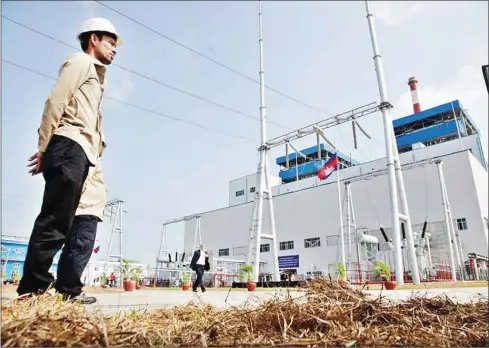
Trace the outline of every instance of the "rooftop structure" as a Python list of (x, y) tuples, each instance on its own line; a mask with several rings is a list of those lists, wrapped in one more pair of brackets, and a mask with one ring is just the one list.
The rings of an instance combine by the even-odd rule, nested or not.
[[(466, 137), (471, 135), (479, 135), (479, 131), (459, 100), (453, 100), (453, 101), (422, 111), (397, 119), (393, 121), (394, 130), (399, 153), (409, 152), (418, 148), (432, 145), (460, 138)], [(480, 136), (478, 136), (479, 150), (474, 155), (481, 160), (481, 164), (487, 169), (486, 163), (482, 149), (482, 145), (480, 140)]]
[(339, 168), (341, 169), (361, 164), (350, 156), (339, 151), (337, 152), (327, 144), (321, 143), (318, 150), (317, 146), (310, 147), (299, 151), (307, 157), (306, 159), (296, 152), (293, 152), (287, 155), (276, 158), (276, 164), (281, 167), (279, 175), (283, 183), (291, 182), (314, 176), (318, 173), (321, 168), (331, 156), (337, 153), (338, 157)]

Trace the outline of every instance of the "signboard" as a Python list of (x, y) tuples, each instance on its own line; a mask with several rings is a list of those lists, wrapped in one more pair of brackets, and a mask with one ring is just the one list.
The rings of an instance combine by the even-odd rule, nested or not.
[(282, 256), (278, 257), (279, 267), (279, 269), (296, 268), (300, 267), (299, 266), (299, 255), (290, 255), (286, 256)]
[[(19, 261), (21, 262), (25, 260), (27, 252), (28, 247), (27, 243), (20, 242), (2, 241), (1, 248), (2, 253), (1, 254), (1, 259), (11, 261)], [(53, 260), (53, 264), (58, 264), (62, 249), (61, 251), (60, 249), (55, 256)]]

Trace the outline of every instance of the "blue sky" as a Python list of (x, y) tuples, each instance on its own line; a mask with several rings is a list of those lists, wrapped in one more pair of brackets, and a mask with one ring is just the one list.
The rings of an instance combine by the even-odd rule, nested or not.
[[(228, 205), (228, 181), (256, 172), (259, 122), (188, 96), (111, 65), (108, 70), (107, 95), (138, 106), (255, 140), (249, 141), (180, 123), (109, 100), (104, 100), (104, 126), (109, 146), (104, 155), (103, 162), (109, 197), (125, 199), (124, 232), (124, 254), (133, 259), (153, 263), (157, 254), (162, 222), (175, 217), (219, 208)], [(265, 2), (263, 6), (265, 65), (265, 84), (324, 112), (318, 112), (268, 90), (266, 95), (268, 121), (294, 129), (379, 99), (364, 2)], [(393, 114), (395, 118), (411, 113), (412, 109), (407, 79), (412, 76), (418, 77), (421, 108), (427, 108), (459, 98), (477, 123), (487, 148), (488, 97), (479, 67), (487, 63), (488, 41), (488, 2), (415, 2), (376, 2), (372, 5), (385, 69), (389, 98), (395, 107)], [(109, 18), (115, 25), (125, 40), (116, 57), (115, 63), (157, 80), (255, 117), (259, 116), (259, 86), (173, 43), (95, 2), (18, 2), (2, 2), (2, 15), (76, 47), (76, 34), (83, 21), (93, 16)], [(108, 5), (158, 31), (256, 80), (259, 68), (257, 2), (125, 2), (109, 1)], [(26, 171), (27, 158), (36, 151), (38, 128), (45, 99), (53, 86), (54, 81), (2, 62), (2, 235), (29, 236), (41, 203), (44, 182), (41, 176), (31, 178)], [(76, 51), (2, 18), (2, 58), (50, 76), (56, 76), (62, 59)], [(381, 115), (377, 113), (363, 119), (362, 124), (373, 139), (359, 138), (360, 151), (354, 150), (350, 125), (328, 131), (326, 136), (335, 140), (340, 150), (363, 162), (384, 156)], [(183, 247), (183, 225), (169, 229), (169, 250), (174, 251)], [(98, 236), (104, 256), (110, 229), (110, 220), (100, 225)], [(270, 124), (269, 137), (281, 135), (287, 130)], [(306, 138), (295, 144), (302, 148), (314, 145), (314, 138)], [(271, 159), (283, 155), (284, 148), (276, 148)], [(271, 160), (273, 173), (279, 171)]]

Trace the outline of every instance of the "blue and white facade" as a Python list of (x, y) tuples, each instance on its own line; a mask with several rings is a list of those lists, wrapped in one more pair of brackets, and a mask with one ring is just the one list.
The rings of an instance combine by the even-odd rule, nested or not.
[[(2, 277), (2, 281), (7, 281), (20, 280), (23, 274), (24, 264), (26, 256), (28, 244), (28, 239), (19, 237), (1, 235), (1, 257)], [(51, 272), (56, 278), (57, 266), (61, 251), (56, 254), (49, 272)]]

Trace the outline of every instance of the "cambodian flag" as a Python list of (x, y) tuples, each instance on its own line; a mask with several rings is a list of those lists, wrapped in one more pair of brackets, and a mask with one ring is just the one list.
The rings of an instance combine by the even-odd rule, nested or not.
[(320, 180), (324, 180), (328, 178), (336, 169), (338, 164), (338, 159), (337, 154), (334, 154), (324, 165), (319, 171), (317, 175)]
[(97, 245), (95, 249), (94, 248), (93, 253), (95, 253), (95, 254), (99, 252), (100, 248), (100, 246), (98, 242), (99, 241), (96, 241)]

